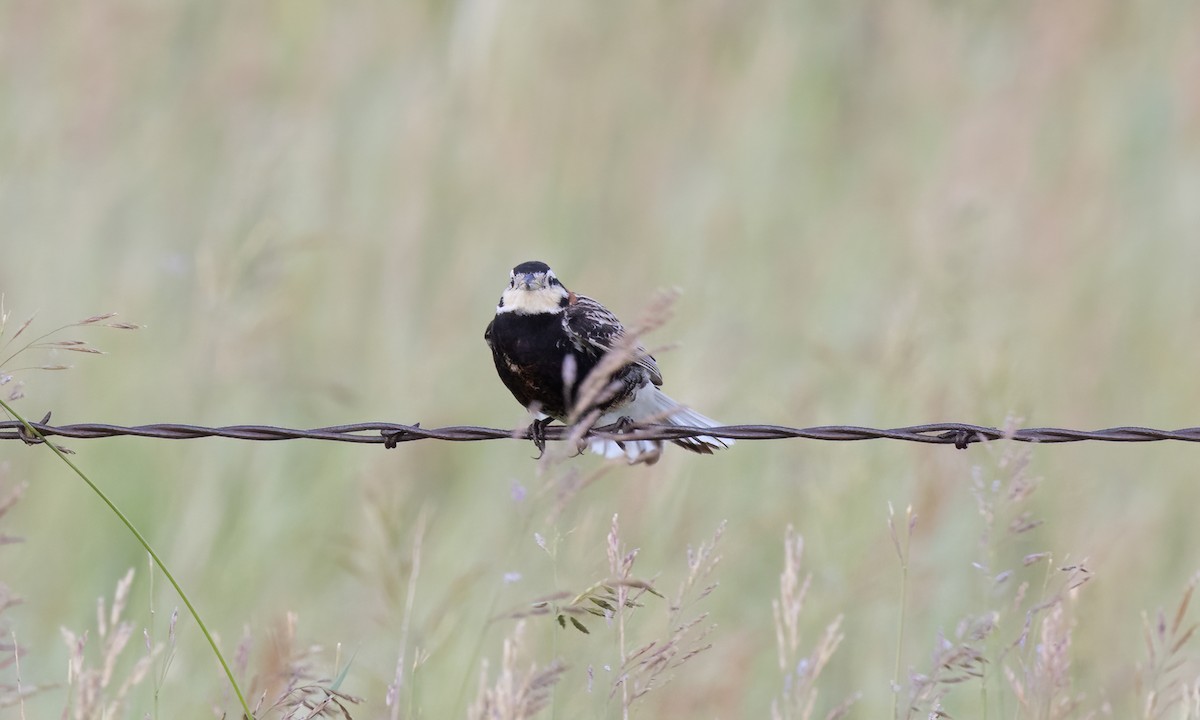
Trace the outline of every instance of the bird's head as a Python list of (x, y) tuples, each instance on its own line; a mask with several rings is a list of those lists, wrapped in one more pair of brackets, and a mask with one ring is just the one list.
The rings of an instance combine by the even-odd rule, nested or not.
[(502, 295), (496, 312), (512, 312), (523, 314), (558, 313), (568, 303), (570, 294), (557, 278), (548, 265), (539, 261), (530, 261), (519, 264), (512, 269), (508, 286)]

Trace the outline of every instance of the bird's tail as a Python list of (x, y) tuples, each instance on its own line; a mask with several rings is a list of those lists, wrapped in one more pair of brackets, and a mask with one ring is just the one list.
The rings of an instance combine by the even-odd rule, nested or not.
[(656, 463), (661, 455), (663, 441), (640, 440), (618, 441), (605, 439), (593, 438), (588, 441), (588, 448), (590, 452), (603, 455), (606, 459), (615, 459), (624, 457), (631, 464), (644, 463), (648, 465)]
[[(620, 409), (601, 416), (596, 424), (601, 426), (613, 423), (622, 417), (629, 417), (636, 422), (659, 423), (677, 426), (704, 428), (717, 427), (719, 423), (674, 401), (656, 386), (648, 385), (640, 389), (633, 401)], [(589, 450), (610, 459), (624, 457), (632, 464), (641, 462), (652, 464), (659, 459), (664, 442), (648, 440), (618, 441), (595, 438), (589, 441)], [(734, 440), (703, 435), (694, 437), (677, 439), (670, 441), (695, 453), (711, 454), (714, 450), (728, 448), (734, 444)]]

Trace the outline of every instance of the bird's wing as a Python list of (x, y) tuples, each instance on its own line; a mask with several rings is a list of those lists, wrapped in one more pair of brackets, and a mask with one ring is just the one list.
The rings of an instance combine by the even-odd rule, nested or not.
[[(623, 326), (614, 314), (594, 299), (572, 293), (571, 300), (565, 308), (564, 317), (564, 326), (576, 347), (582, 350), (602, 355), (614, 347), (625, 332)], [(637, 356), (632, 363), (648, 371), (651, 382), (655, 385), (662, 385), (663, 379), (655, 360), (639, 343), (636, 347)]]

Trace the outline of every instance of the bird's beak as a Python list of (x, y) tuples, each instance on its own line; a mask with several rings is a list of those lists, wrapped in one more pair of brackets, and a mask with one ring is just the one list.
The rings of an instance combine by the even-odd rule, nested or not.
[(526, 289), (531, 290), (541, 286), (543, 284), (537, 281), (537, 277), (535, 273), (524, 273), (521, 277), (521, 281), (524, 285)]

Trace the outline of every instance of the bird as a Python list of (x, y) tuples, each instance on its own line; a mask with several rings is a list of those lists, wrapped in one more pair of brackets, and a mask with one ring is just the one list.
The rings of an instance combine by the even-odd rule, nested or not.
[[(544, 261), (530, 261), (515, 265), (484, 335), (500, 379), (520, 404), (540, 418), (531, 428), (535, 437), (551, 421), (567, 422), (584, 414), (574, 407), (586, 378), (609, 351), (626, 352), (630, 357), (607, 378), (606, 391), (590, 400), (590, 410), (599, 411), (595, 426), (644, 422), (704, 428), (717, 427), (719, 423), (674, 401), (660, 389), (664, 379), (655, 359), (640, 345), (634, 345), (625, 339), (625, 329), (615, 315), (595, 299), (568, 290)], [(623, 457), (631, 464), (657, 462), (663, 449), (663, 440), (615, 440), (590, 438), (587, 449), (610, 459)], [(692, 452), (705, 454), (734, 445), (734, 440), (704, 435), (670, 441)]]

